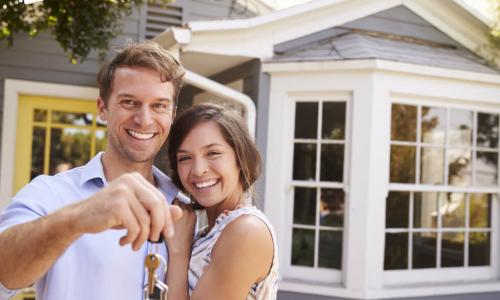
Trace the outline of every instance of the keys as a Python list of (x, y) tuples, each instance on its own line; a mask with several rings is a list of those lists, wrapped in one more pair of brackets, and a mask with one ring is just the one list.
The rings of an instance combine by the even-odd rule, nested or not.
[(154, 293), (154, 289), (157, 279), (156, 270), (160, 265), (161, 262), (159, 258), (159, 255), (155, 253), (156, 254), (148, 254), (146, 257), (145, 261), (145, 265), (148, 271), (148, 282), (147, 286), (148, 292), (150, 295)]
[(145, 259), (145, 266), (147, 270), (148, 276), (147, 282), (144, 288), (144, 300), (167, 300), (168, 286), (160, 280), (158, 278), (156, 271), (160, 266), (163, 263), (165, 267), (165, 272), (162, 273), (165, 274), (166, 272), (166, 263), (163, 257), (156, 253), (149, 253)]

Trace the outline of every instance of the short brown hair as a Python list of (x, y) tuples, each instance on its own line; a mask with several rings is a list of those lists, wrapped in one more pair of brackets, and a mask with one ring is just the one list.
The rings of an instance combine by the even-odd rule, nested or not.
[(181, 87), (182, 81), (185, 71), (179, 61), (168, 51), (156, 43), (151, 41), (144, 41), (137, 43), (130, 43), (124, 48), (109, 62), (102, 66), (97, 76), (97, 80), (99, 87), (100, 96), (107, 106), (109, 96), (112, 91), (112, 87), (115, 71), (121, 67), (142, 67), (153, 70), (159, 73), (162, 82), (170, 81), (174, 87), (174, 104), (175, 104)]
[(221, 131), (223, 137), (227, 143), (231, 146), (235, 153), (237, 166), (240, 168), (240, 173), (239, 180), (245, 193), (255, 182), (259, 176), (261, 171), (261, 160), (260, 155), (255, 144), (250, 136), (246, 125), (239, 113), (235, 111), (218, 105), (210, 104), (200, 104), (191, 107), (186, 110), (176, 118), (171, 128), (168, 140), (168, 154), (171, 170), (172, 168), (172, 180), (179, 188), (183, 188), (177, 170), (177, 152), (181, 144), (192, 129), (199, 124), (205, 122), (212, 121), (216, 123)]

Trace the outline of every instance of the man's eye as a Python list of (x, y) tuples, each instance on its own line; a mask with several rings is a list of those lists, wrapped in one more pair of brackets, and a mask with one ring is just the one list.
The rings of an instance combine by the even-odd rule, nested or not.
[(157, 103), (153, 105), (153, 107), (155, 110), (163, 112), (163, 111), (167, 111), (169, 108), (169, 106), (163, 103)]
[(135, 106), (136, 104), (134, 100), (122, 100), (121, 103), (124, 107), (131, 108)]

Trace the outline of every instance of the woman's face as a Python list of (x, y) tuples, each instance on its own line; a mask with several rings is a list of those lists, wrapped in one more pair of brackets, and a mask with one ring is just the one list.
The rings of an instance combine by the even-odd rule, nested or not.
[(183, 186), (188, 193), (201, 205), (206, 208), (216, 206), (222, 206), (223, 209), (230, 209), (240, 202), (241, 197), (243, 193), (239, 178), (240, 169), (236, 161), (236, 156), (234, 151), (230, 145), (224, 139), (218, 125), (212, 121), (207, 121), (196, 125), (188, 134), (180, 146), (176, 154), (177, 160), (177, 170)]

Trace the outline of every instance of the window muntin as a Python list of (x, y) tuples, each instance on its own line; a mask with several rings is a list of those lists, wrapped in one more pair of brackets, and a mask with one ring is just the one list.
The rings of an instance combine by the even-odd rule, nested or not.
[(492, 231), (491, 224), (492, 202), (495, 198), (490, 189), (498, 187), (498, 151), (499, 114), (460, 108), (393, 103), (392, 108), (390, 168), (390, 190), (386, 203), (386, 236), (384, 270), (438, 269), (457, 267), (489, 266), (491, 262), (491, 241)]
[(292, 170), (293, 202), (292, 234), (291, 245), (291, 266), (340, 270), (342, 259), (344, 211), (344, 170), (346, 139), (346, 101), (339, 101), (316, 100), (318, 101), (296, 101), (295, 106), (295, 128), (293, 144), (294, 153)]

